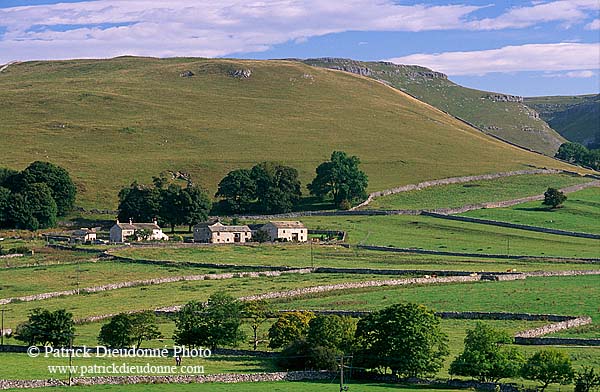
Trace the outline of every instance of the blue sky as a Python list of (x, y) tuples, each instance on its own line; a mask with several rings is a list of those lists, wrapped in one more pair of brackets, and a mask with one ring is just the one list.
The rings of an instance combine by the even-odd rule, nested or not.
[(104, 58), (122, 55), (228, 57), (267, 59), (272, 58), (344, 57), (365, 60), (380, 60), (423, 65), (448, 74), (451, 79), (466, 86), (527, 96), (594, 93), (600, 93), (600, 0), (556, 0), (534, 1), (484, 0), (343, 0), (179, 0), (0, 0), (0, 63), (38, 59)]

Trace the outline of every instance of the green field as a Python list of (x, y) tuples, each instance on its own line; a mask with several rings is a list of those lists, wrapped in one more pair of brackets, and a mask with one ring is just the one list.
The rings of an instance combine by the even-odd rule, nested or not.
[(47, 292), (67, 290), (123, 282), (163, 277), (221, 273), (230, 271), (217, 269), (180, 266), (157, 266), (141, 264), (106, 261), (99, 262), (83, 262), (79, 264), (59, 265), (12, 269), (0, 269), (0, 298), (14, 297)]
[[(369, 190), (378, 190), (425, 180), (539, 167), (574, 168), (569, 165), (513, 147), (487, 136), (457, 120), (396, 90), (369, 79), (290, 61), (215, 60), (186, 58), (164, 59), (121, 57), (109, 60), (80, 60), (19, 63), (10, 67), (0, 75), (0, 138), (12, 141), (0, 145), (3, 166), (21, 170), (34, 160), (47, 160), (67, 168), (76, 182), (79, 192), (77, 204), (86, 207), (115, 208), (119, 189), (135, 180), (145, 184), (164, 170), (188, 172), (200, 184), (214, 192), (220, 179), (231, 169), (247, 167), (264, 160), (279, 160), (298, 168), (303, 185), (312, 180), (316, 166), (328, 158), (335, 148), (361, 157), (362, 166), (369, 176)], [(250, 68), (253, 76), (242, 80), (229, 76), (231, 70)], [(197, 75), (187, 79), (178, 75), (184, 70), (191, 70)]]
[(560, 188), (591, 181), (591, 179), (561, 174), (559, 175), (521, 175), (482, 181), (474, 181), (466, 183), (435, 186), (421, 190), (404, 192), (377, 198), (367, 205), (364, 209), (401, 209), (414, 210), (444, 208), (455, 208), (470, 204), (501, 201), (542, 194), (546, 191), (548, 187)]
[(365, 289), (320, 293), (311, 298), (280, 299), (276, 301), (281, 309), (333, 309), (356, 310), (376, 310), (400, 302), (411, 302), (420, 303), (439, 311), (491, 311), (506, 312), (549, 313), (567, 315), (586, 315), (592, 317), (595, 323), (600, 323), (600, 311), (597, 300), (600, 296), (600, 275), (585, 276), (530, 278), (523, 280), (488, 283), (482, 282), (467, 284), (449, 284), (440, 289), (440, 285), (392, 287), (375, 289)]
[[(600, 234), (600, 188), (589, 188), (568, 195), (568, 199), (562, 208), (554, 209), (548, 209), (539, 202), (531, 202), (520, 204), (507, 208), (482, 209), (460, 214), (466, 216), (544, 227), (565, 230)], [(600, 254), (600, 243), (597, 248), (597, 253)]]
[(358, 243), (385, 246), (483, 254), (502, 254), (540, 256), (550, 257), (554, 256), (592, 258), (600, 256), (598, 240), (562, 236), (472, 223), (452, 221), (422, 216), (400, 216), (304, 217), (303, 221), (309, 228), (328, 229), (344, 229), (348, 231), (348, 241), (354, 244)]
[(267, 292), (289, 290), (297, 288), (356, 281), (381, 280), (390, 278), (383, 275), (310, 274), (309, 274), (288, 274), (277, 277), (266, 277), (250, 278), (246, 277), (221, 280), (214, 280), (192, 281), (126, 288), (95, 293), (58, 297), (39, 301), (23, 302), (13, 302), (5, 307), (11, 311), (5, 314), (5, 327), (10, 328), (16, 328), (17, 324), (27, 319), (29, 313), (32, 309), (40, 307), (54, 310), (63, 308), (73, 313), (75, 319), (96, 315), (113, 314), (131, 310), (153, 309), (167, 306), (184, 304), (192, 300), (206, 300), (214, 292), (221, 291), (236, 297), (245, 296)]
[(349, 60), (330, 59), (326, 62), (319, 59), (308, 59), (304, 63), (325, 67), (343, 67), (347, 66), (369, 68), (374, 79), (382, 80), (394, 87), (407, 92), (421, 100), (439, 109), (466, 120), (485, 131), (522, 146), (551, 155), (555, 152), (558, 147), (564, 140), (557, 132), (549, 127), (545, 122), (535, 118), (535, 114), (521, 103), (517, 102), (496, 102), (487, 98), (491, 94), (498, 94), (464, 87), (449, 80), (438, 73), (437, 77), (429, 76), (434, 73), (429, 69), (423, 67), (411, 65), (397, 65), (384, 62), (368, 62)]
[(229, 265), (252, 266), (323, 267), (393, 269), (445, 270), (474, 271), (494, 271), (501, 272), (511, 268), (519, 271), (596, 269), (594, 265), (572, 262), (561, 262), (537, 260), (516, 260), (481, 258), (469, 258), (454, 256), (424, 255), (363, 250), (355, 247), (348, 248), (338, 245), (314, 245), (312, 251), (310, 245), (278, 245), (262, 244), (264, 245), (179, 247), (155, 249), (149, 248), (133, 248), (116, 251), (115, 255), (136, 259), (172, 261), (176, 266), (178, 262), (193, 263), (217, 263)]

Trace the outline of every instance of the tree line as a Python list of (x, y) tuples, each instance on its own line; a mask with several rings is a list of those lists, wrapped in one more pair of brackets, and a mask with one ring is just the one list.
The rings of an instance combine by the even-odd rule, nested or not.
[(582, 144), (571, 142), (566, 142), (561, 145), (555, 155), (555, 157), (568, 162), (588, 167), (595, 170), (600, 170), (600, 149), (589, 149)]
[[(248, 342), (256, 349), (267, 342), (270, 348), (278, 350), (275, 362), (281, 370), (337, 370), (339, 356), (352, 356), (352, 368), (363, 371), (394, 375), (398, 377), (430, 377), (440, 371), (449, 352), (447, 337), (441, 328), (441, 320), (430, 308), (412, 303), (396, 304), (359, 318), (335, 315), (318, 315), (308, 311), (274, 312), (265, 300), (243, 302), (218, 291), (205, 302), (190, 301), (174, 316), (175, 328), (173, 339), (178, 344), (193, 348), (203, 347), (213, 349), (229, 346), (236, 347), (247, 339), (241, 327), (244, 322), (250, 325), (253, 333)], [(479, 381), (496, 383), (503, 379), (520, 377), (537, 382), (542, 391), (551, 384), (567, 385), (575, 380), (575, 392), (587, 392), (600, 386), (600, 375), (591, 367), (575, 372), (569, 355), (559, 350), (545, 348), (528, 357), (512, 346), (513, 336), (478, 321), (473, 328), (467, 330), (463, 350), (450, 364), (449, 373), (454, 376), (470, 377)], [(53, 311), (34, 309), (26, 322), (16, 327), (15, 338), (31, 345), (39, 344), (60, 347), (71, 345), (75, 330), (72, 314), (62, 310)], [(150, 311), (116, 315), (101, 327), (98, 342), (111, 348), (140, 347), (144, 341), (163, 338), (159, 329), (156, 315)], [(274, 318), (266, 334), (262, 325)]]
[[(262, 162), (249, 169), (236, 169), (229, 172), (220, 182), (215, 196), (221, 200), (213, 206), (206, 190), (189, 182), (183, 187), (164, 175), (153, 178), (152, 184), (146, 185), (133, 182), (130, 186), (122, 188), (119, 194), (118, 218), (123, 221), (130, 219), (139, 222), (147, 222), (157, 218), (161, 224), (169, 225), (173, 231), (175, 226), (185, 224), (190, 228), (195, 224), (205, 220), (211, 212), (244, 213), (250, 212), (265, 213), (281, 213), (293, 211), (300, 201), (302, 193), (298, 172), (295, 168), (274, 162)], [(307, 187), (311, 194), (322, 200), (331, 199), (338, 208), (350, 208), (352, 204), (365, 198), (368, 181), (366, 174), (359, 169), (360, 159), (355, 156), (348, 156), (345, 152), (334, 151), (330, 160), (322, 163), (316, 169), (316, 176)]]
[(0, 227), (5, 227), (30, 230), (34, 230), (52, 227), (56, 225), (57, 217), (66, 215), (73, 207), (77, 190), (67, 171), (61, 167), (48, 162), (35, 161), (21, 172), (0, 167)]

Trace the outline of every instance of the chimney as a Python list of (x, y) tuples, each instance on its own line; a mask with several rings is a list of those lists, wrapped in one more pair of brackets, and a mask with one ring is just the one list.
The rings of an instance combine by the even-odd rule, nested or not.
[(117, 224), (119, 224), (120, 223), (118, 218), (117, 216), (116, 223)]
[(132, 218), (129, 218), (129, 224), (133, 224)]
[(158, 225), (156, 216), (154, 219), (153, 217), (153, 223), (156, 225)]

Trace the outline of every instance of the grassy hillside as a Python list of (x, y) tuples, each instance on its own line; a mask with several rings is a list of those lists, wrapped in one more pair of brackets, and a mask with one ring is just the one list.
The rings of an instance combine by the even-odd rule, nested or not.
[(525, 98), (525, 104), (534, 109), (539, 113), (541, 118), (545, 120), (549, 125), (567, 139), (586, 145), (593, 143), (600, 146), (600, 94), (594, 95), (537, 97)]
[[(280, 160), (298, 168), (304, 185), (313, 178), (315, 167), (338, 148), (359, 156), (370, 179), (370, 191), (429, 179), (537, 167), (569, 167), (558, 162), (502, 143), (399, 91), (363, 77), (309, 66), (295, 61), (262, 61), (193, 59), (189, 58), (163, 59), (122, 57), (109, 60), (84, 60), (19, 63), (0, 73), (0, 153), (0, 165), (20, 170), (33, 160), (47, 160), (66, 167), (73, 175), (79, 190), (78, 205), (115, 208), (118, 189), (134, 181), (148, 182), (153, 175), (165, 170), (185, 172), (213, 192), (222, 176), (234, 168), (247, 167), (264, 160)], [(236, 70), (252, 71), (249, 77), (232, 76)], [(181, 73), (188, 70), (195, 74), (191, 77), (181, 77)]]
[(408, 93), (433, 106), (470, 122), (486, 132), (517, 144), (552, 156), (564, 140), (531, 110), (521, 102), (521, 98), (503, 94), (472, 89), (458, 85), (447, 79), (446, 75), (420, 66), (400, 65), (384, 62), (365, 62), (343, 59), (308, 59), (304, 63), (328, 68), (339, 69), (368, 76), (386, 83)]

